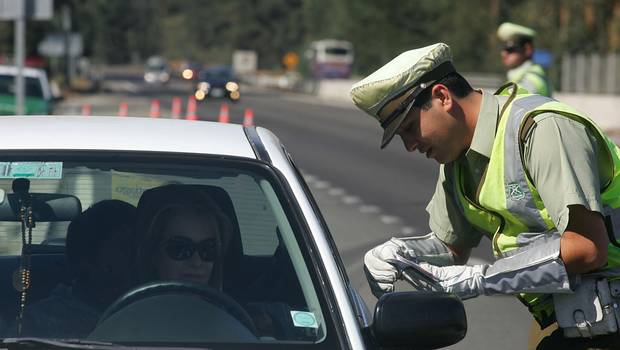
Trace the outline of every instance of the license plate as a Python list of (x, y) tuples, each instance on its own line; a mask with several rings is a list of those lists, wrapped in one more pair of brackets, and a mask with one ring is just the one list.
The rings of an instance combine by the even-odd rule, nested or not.
[(211, 93), (212, 96), (215, 97), (220, 97), (224, 96), (224, 90), (219, 88), (214, 88)]

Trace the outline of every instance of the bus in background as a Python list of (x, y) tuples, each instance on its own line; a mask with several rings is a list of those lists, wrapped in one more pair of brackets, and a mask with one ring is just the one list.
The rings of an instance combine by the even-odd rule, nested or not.
[(315, 41), (310, 43), (310, 47), (306, 52), (306, 57), (309, 63), (312, 76), (317, 79), (328, 78), (349, 78), (351, 74), (351, 69), (354, 58), (353, 45), (348, 41), (328, 39)]

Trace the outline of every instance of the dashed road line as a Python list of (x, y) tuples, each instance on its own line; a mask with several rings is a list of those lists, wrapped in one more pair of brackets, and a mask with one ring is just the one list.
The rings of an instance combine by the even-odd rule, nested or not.
[[(387, 225), (396, 225), (403, 222), (400, 217), (384, 213), (382, 209), (378, 206), (363, 203), (363, 199), (358, 196), (348, 194), (344, 188), (334, 186), (327, 181), (321, 180), (318, 176), (308, 173), (301, 168), (301, 172), (307, 184), (311, 187), (325, 192), (329, 195), (337, 198), (346, 205), (353, 205), (357, 206), (357, 210), (362, 213), (370, 215), (376, 214), (379, 221)], [(410, 226), (404, 226), (400, 228), (400, 233), (403, 235), (413, 235), (421, 232), (420, 230)]]

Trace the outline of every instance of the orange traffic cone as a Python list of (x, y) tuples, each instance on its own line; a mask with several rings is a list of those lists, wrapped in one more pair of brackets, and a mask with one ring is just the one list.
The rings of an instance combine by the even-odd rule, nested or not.
[(172, 118), (175, 119), (179, 119), (181, 114), (181, 98), (179, 97), (173, 97), (172, 102)]
[(244, 112), (243, 126), (250, 126), (254, 125), (254, 114), (252, 109), (250, 108), (246, 108)]
[(81, 115), (84, 116), (90, 116), (92, 111), (92, 107), (91, 104), (86, 103), (82, 105), (81, 111)]
[(195, 97), (192, 95), (188, 97), (186, 121), (187, 120), (198, 120), (198, 118), (196, 112), (197, 108), (196, 101)]
[(229, 109), (227, 104), (226, 103), (222, 103), (220, 109), (220, 111), (218, 121), (221, 123), (229, 123)]
[(118, 116), (123, 117), (129, 116), (128, 115), (128, 106), (126, 102), (121, 102), (119, 105)]
[(159, 99), (152, 99), (151, 102), (150, 108), (150, 112), (149, 116), (152, 118), (158, 118), (160, 115), (160, 103)]

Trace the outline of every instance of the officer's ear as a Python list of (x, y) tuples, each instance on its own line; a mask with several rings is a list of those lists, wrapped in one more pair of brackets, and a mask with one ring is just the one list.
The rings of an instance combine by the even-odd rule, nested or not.
[(532, 57), (533, 55), (534, 50), (533, 43), (529, 41), (528, 41), (523, 44), (523, 52), (526, 57)]
[(439, 83), (434, 85), (431, 93), (432, 99), (438, 101), (432, 105), (437, 105), (445, 111), (449, 112), (452, 109), (453, 103), (452, 95), (449, 89), (443, 84)]

